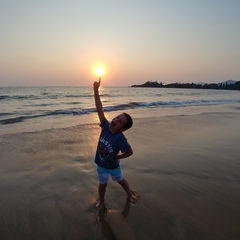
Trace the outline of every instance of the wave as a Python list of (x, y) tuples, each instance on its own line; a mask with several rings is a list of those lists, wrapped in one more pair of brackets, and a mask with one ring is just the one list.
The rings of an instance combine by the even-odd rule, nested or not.
[[(235, 103), (240, 102), (240, 99), (217, 99), (213, 100), (197, 100), (175, 101), (166, 101), (144, 102), (132, 102), (124, 104), (121, 104), (109, 106), (104, 107), (104, 111), (109, 112), (117, 111), (121, 110), (123, 111), (129, 109), (143, 108), (172, 107), (176, 107), (199, 106), (205, 106), (222, 104), (229, 103)], [(24, 115), (16, 117), (8, 118), (4, 118), (0, 120), (0, 124), (12, 124), (22, 122), (28, 119), (38, 118), (50, 116), (65, 115), (83, 115), (92, 113), (96, 112), (96, 108), (89, 108), (85, 109), (71, 109), (61, 110), (47, 111), (43, 111), (40, 115), (38, 110), (38, 114), (31, 113), (31, 114), (27, 113)], [(10, 113), (5, 114), (1, 113), (0, 117), (7, 116), (9, 117)]]
[(28, 99), (32, 100), (36, 99), (40, 99), (40, 98), (39, 96), (31, 95), (23, 95), (25, 96), (19, 95), (15, 95), (11, 96), (7, 95), (0, 95), (0, 100), (23, 100)]
[(12, 95), (14, 96), (6, 95), (0, 95), (0, 101), (3, 100), (24, 100), (44, 100), (51, 99), (49, 100), (55, 99), (72, 98), (80, 98), (78, 99), (85, 98), (92, 98), (93, 96), (92, 94), (88, 94), (70, 95), (60, 95), (62, 94), (56, 95), (50, 95), (46, 94), (44, 95), (42, 94), (37, 96), (35, 95)]
[(221, 99), (211, 100), (207, 100), (201, 99), (203, 100), (194, 100), (176, 101), (165, 101), (147, 102), (143, 102), (135, 103), (137, 106), (142, 107), (152, 107), (163, 106), (176, 107), (183, 106), (181, 107), (188, 106), (199, 106), (214, 105), (228, 103), (240, 102), (240, 99)]

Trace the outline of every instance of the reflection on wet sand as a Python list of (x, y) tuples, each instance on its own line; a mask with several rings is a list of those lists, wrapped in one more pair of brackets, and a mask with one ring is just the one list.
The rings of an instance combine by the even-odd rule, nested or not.
[[(119, 239), (119, 236), (116, 236), (115, 233), (114, 229), (113, 229), (110, 221), (113, 217), (117, 219), (122, 222), (128, 215), (129, 213), (131, 204), (127, 198), (123, 209), (122, 212), (120, 212), (116, 210), (111, 209), (107, 209), (105, 205), (104, 206), (103, 208), (98, 210), (97, 224), (100, 229), (100, 231), (99, 235), (105, 239)], [(122, 224), (121, 222), (120, 227)]]

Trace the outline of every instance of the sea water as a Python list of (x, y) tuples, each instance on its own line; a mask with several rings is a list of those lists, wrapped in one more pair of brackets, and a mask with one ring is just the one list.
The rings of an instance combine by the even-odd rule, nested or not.
[[(76, 125), (98, 123), (97, 113), (96, 112), (93, 91), (93, 87), (4, 87), (0, 89), (0, 134), (19, 132), (39, 131), (54, 128), (68, 127)], [(121, 112), (127, 112), (135, 118), (151, 117), (171, 115), (191, 114), (207, 112), (211, 109), (217, 111), (224, 106), (228, 106), (231, 104), (239, 105), (240, 101), (240, 91), (196, 89), (156, 88), (111, 87), (104, 87), (99, 90), (104, 109), (106, 116), (110, 118)]]

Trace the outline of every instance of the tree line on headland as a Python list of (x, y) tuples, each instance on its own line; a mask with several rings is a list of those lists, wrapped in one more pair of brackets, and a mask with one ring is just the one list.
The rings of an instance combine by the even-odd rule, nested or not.
[(187, 83), (177, 83), (163, 84), (162, 82), (158, 83), (157, 81), (148, 81), (143, 84), (139, 85), (133, 85), (130, 87), (140, 87), (159, 88), (181, 88), (200, 89), (214, 89), (233, 90), (240, 90), (240, 81), (233, 81), (234, 83), (229, 84), (228, 81), (221, 83), (212, 83), (208, 84), (204, 83), (205, 84)]

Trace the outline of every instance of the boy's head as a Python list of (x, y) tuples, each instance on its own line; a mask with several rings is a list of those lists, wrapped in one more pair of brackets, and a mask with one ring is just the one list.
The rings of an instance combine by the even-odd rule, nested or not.
[(118, 132), (120, 131), (122, 132), (132, 127), (133, 123), (133, 121), (130, 115), (126, 113), (123, 113), (117, 116), (118, 117), (113, 118), (109, 125), (109, 127), (112, 133)]
[(132, 117), (128, 114), (124, 112), (123, 114), (124, 114), (127, 120), (127, 122), (124, 126), (125, 131), (126, 130), (132, 127), (133, 123)]

